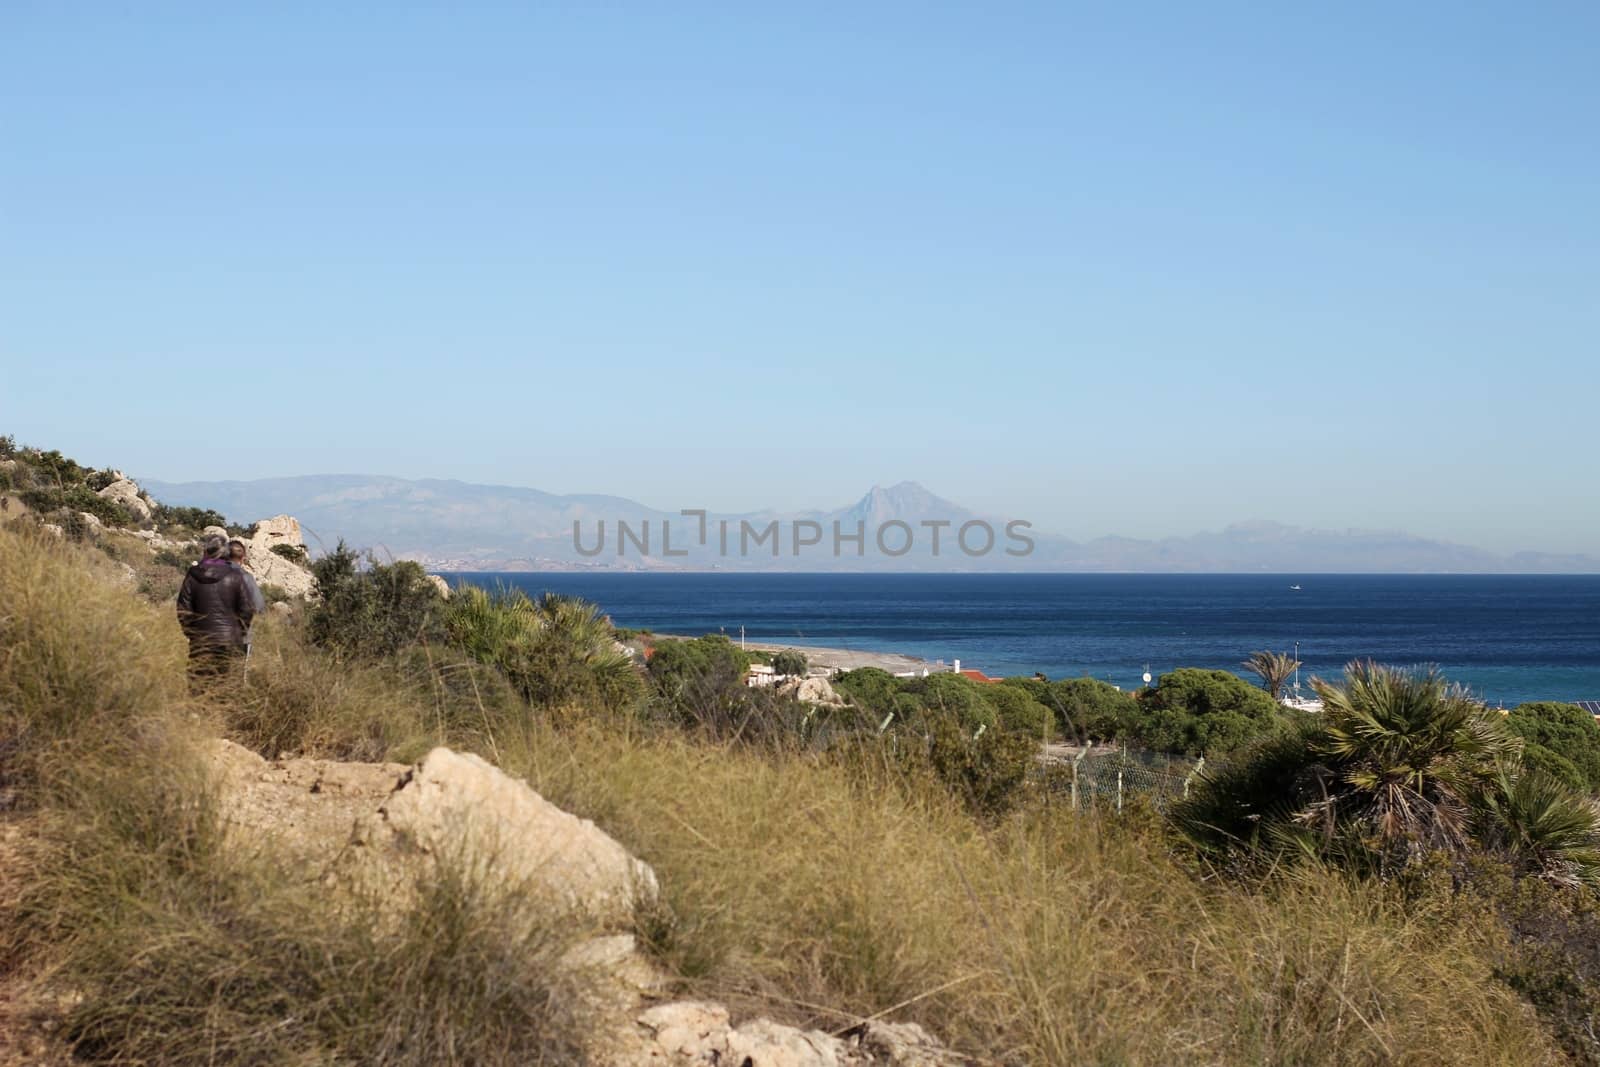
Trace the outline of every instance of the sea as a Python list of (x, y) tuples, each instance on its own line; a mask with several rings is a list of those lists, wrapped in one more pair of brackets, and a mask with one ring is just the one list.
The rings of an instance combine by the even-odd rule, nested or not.
[(598, 603), (617, 625), (683, 635), (722, 633), (736, 639), (897, 653), (974, 668), (993, 676), (1044, 674), (1051, 678), (1091, 676), (1128, 689), (1142, 685), (1143, 676), (1186, 666), (1234, 670), (1252, 650), (1299, 651), (1301, 679), (1338, 677), (1348, 661), (1365, 658), (1398, 665), (1434, 664), (1486, 702), (1507, 707), (1530, 700), (1600, 700), (1600, 576), (1396, 575), (952, 574), (763, 574), (593, 571), (445, 575), (450, 582), (574, 594)]

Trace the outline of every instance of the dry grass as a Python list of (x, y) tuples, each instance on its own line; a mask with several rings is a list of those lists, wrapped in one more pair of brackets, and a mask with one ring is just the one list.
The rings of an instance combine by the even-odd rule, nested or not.
[(1560, 1063), (1531, 1011), (1491, 976), (1487, 961), (1498, 937), (1489, 924), (1408, 915), (1385, 889), (1327, 872), (1303, 872), (1260, 893), (1205, 884), (1171, 858), (1155, 830), (1037, 809), (988, 829), (938, 793), (803, 757), (773, 757), (603, 731), (541, 736), (506, 759), (556, 802), (594, 818), (658, 867), (677, 925), (658, 939), (667, 959), (699, 988), (760, 1011), (837, 1027), (878, 1011), (921, 1022), (961, 1047), (994, 1061), (1034, 1063)]
[(186, 709), (184, 673), (185, 645), (173, 621), (109, 581), (109, 561), (94, 551), (35, 532), (0, 530), (0, 808), (8, 791), (14, 805), (30, 805), (70, 771), (83, 753), (121, 746), (140, 728), (182, 716)]
[(262, 632), (246, 683), (195, 705), (184, 694), (181, 641), (169, 616), (97, 581), (72, 547), (0, 535), (0, 755), (8, 781), (35, 810), (18, 901), (0, 903), (0, 945), (5, 958), (83, 996), (68, 1019), (79, 1053), (112, 1063), (572, 1063), (583, 998), (553, 976), (548, 935), (519, 936), (475, 888), (449, 879), (423, 889), (407, 922), (386, 928), (268, 860), (222, 849), (188, 740), (222, 718), (257, 750), (407, 758), (440, 738), (487, 754), (568, 809), (589, 816), (657, 867), (671, 908), (642, 931), (690, 989), (727, 998), (741, 1011), (841, 1027), (869, 1014), (915, 1020), (986, 1061), (1013, 1063), (1560, 1063), (1535, 1014), (1490, 973), (1502, 936), (1487, 917), (1404, 906), (1387, 888), (1308, 868), (1257, 891), (1197, 877), (1149, 818), (1087, 819), (1034, 805), (998, 823), (977, 820), (944, 791), (875, 763), (712, 745), (596, 719), (556, 728), (457, 663), (351, 666), (304, 648), (293, 631)]
[[(0, 989), (31, 991), (64, 1007), (59, 1032), (81, 1060), (122, 1064), (581, 1064), (591, 998), (580, 977), (556, 962), (579, 931), (556, 932), (533, 925), (516, 899), (438, 866), (400, 905), (330, 891), (312, 873), (225, 842), (196, 742), (214, 731), (215, 692), (190, 700), (183, 673), (184, 650), (170, 617), (95, 577), (93, 560), (79, 547), (0, 531), (0, 764), (13, 788), (11, 810), (2, 812), (6, 895), (0, 902)], [(357, 716), (352, 697), (309, 705), (303, 729), (339, 737), (318, 716)], [(301, 665), (301, 675), (279, 679), (274, 694), (329, 678), (320, 667)], [(382, 689), (360, 705), (376, 722), (389, 708)], [(403, 740), (411, 735), (396, 727), (375, 736)]]
[(270, 617), (257, 623), (250, 659), (242, 674), (212, 694), (231, 738), (271, 759), (287, 754), (353, 761), (413, 761), (438, 744), (492, 751), (494, 735), (531, 713), (500, 673), (443, 648), (416, 648), (399, 658), (378, 663), (346, 658), (307, 645), (299, 625)]

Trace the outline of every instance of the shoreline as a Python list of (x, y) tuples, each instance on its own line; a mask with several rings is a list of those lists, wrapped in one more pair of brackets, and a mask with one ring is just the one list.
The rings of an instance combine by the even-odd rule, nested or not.
[[(921, 673), (925, 670), (930, 674), (950, 671), (951, 666), (904, 654), (780, 642), (745, 640), (741, 646), (748, 651), (775, 652), (792, 649), (805, 655), (810, 666), (850, 670), (866, 667), (876, 667), (892, 674), (910, 672)], [(657, 633), (653, 637), (664, 640), (693, 640), (682, 634)], [(729, 638), (736, 644), (741, 644), (736, 638)]]

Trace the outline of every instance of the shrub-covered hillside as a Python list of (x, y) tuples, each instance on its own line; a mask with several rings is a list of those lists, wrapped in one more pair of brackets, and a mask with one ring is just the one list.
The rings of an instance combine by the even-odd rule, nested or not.
[[(887, 697), (925, 730), (856, 729), (848, 715), (825, 737), (775, 695), (736, 696), (717, 681), (739, 665), (716, 639), (619, 668), (614, 637), (588, 607), (491, 594), (446, 600), (410, 565), (329, 565), (320, 620), (266, 619), (246, 675), (192, 697), (183, 688), (181, 643), (167, 609), (101, 580), (89, 545), (0, 529), (0, 745), (6, 794), (0, 942), (8, 1033), (30, 1018), (51, 1020), (58, 1050), (85, 1062), (577, 1063), (583, 1014), (552, 980), (546, 950), (509, 936), (493, 915), (439, 885), (398, 926), (341, 905), (290, 868), (221, 847), (193, 751), (205, 734), (223, 734), (264, 753), (406, 761), (440, 742), (485, 756), (606, 829), (659, 871), (665, 904), (636, 934), (682, 995), (716, 997), (745, 1012), (835, 1031), (876, 1013), (922, 1023), (980, 1063), (1590, 1063), (1600, 926), (1590, 897), (1501, 846), (1464, 853), (1420, 847), (1391, 870), (1313, 851), (1295, 865), (1219, 862), (1145, 807), (1075, 814), (1024, 782), (1002, 809), (975, 803), (933, 754), (945, 722), (954, 746), (1004, 731), (1006, 715), (1031, 734), (1039, 712), (1009, 695), (979, 707), (945, 681)], [(1077, 682), (1054, 693), (1063, 706), (1129, 710)], [(1357, 805), (1336, 839), (1358, 841), (1378, 810)], [(841, 679), (869, 705), (883, 678)], [(1355, 753), (1321, 757), (1346, 770), (1377, 766)], [(1469, 773), (1440, 755), (1440, 784)], [(1012, 689), (1055, 714), (1035, 689)]]

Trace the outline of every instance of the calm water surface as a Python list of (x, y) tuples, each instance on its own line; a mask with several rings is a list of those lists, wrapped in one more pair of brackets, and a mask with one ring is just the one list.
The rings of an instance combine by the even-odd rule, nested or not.
[(1367, 657), (1396, 664), (1435, 663), (1492, 703), (1545, 699), (1600, 699), (1600, 576), (1102, 575), (887, 575), (596, 573), (448, 574), (449, 580), (576, 594), (597, 602), (622, 626), (685, 634), (746, 631), (751, 640), (780, 641), (909, 654), (931, 660), (955, 660), (992, 674), (1091, 675), (1128, 688), (1138, 685), (1146, 663), (1155, 674), (1179, 666), (1235, 668), (1250, 650), (1290, 650), (1298, 642), (1303, 674), (1335, 675), (1350, 658)]

